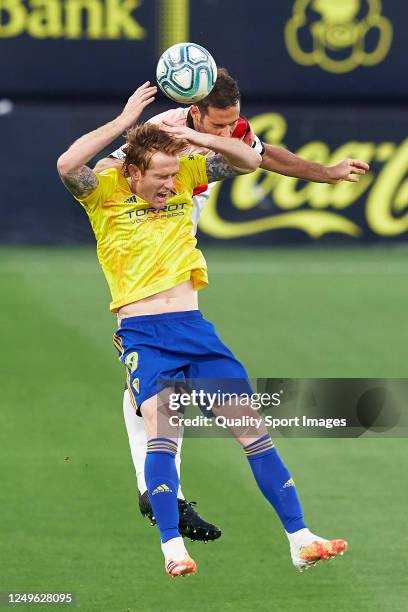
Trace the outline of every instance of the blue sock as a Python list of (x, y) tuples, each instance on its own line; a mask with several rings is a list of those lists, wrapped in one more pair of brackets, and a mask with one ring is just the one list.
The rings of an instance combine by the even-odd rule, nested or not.
[(179, 480), (175, 463), (175, 456), (177, 452), (177, 443), (169, 439), (163, 438), (156, 438), (148, 440), (147, 447), (147, 453), (144, 471), (149, 497), (155, 518), (161, 534), (161, 539), (163, 543), (173, 538), (180, 536), (178, 529), (179, 516), (177, 496)]
[(284, 528), (288, 533), (292, 533), (306, 527), (303, 517), (303, 513), (294, 483), (288, 470), (279, 455), (268, 433), (254, 442), (244, 447), (248, 460), (256, 481), (261, 491), (273, 507), (278, 515)]

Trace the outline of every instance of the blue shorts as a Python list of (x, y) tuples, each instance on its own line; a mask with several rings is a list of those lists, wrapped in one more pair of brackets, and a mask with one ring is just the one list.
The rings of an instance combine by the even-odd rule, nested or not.
[(140, 414), (139, 410), (142, 402), (161, 391), (160, 380), (171, 379), (180, 382), (187, 379), (191, 389), (191, 381), (197, 380), (197, 386), (207, 392), (252, 393), (246, 370), (219, 337), (213, 324), (203, 318), (199, 310), (124, 318), (114, 336), (114, 343), (119, 353), (119, 358), (127, 368), (127, 386), (136, 410)]

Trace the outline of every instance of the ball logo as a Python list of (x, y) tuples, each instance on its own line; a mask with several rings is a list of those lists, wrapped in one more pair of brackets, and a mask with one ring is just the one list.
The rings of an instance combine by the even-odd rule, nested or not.
[(337, 2), (330, 0), (295, 0), (292, 16), (285, 26), (285, 39), (288, 51), (294, 61), (305, 66), (320, 66), (323, 70), (333, 73), (347, 73), (360, 66), (373, 66), (384, 60), (391, 47), (393, 32), (391, 21), (381, 14), (381, 0), (344, 0)]
[(214, 86), (217, 76), (217, 67), (215, 61), (207, 49), (195, 43), (183, 42), (174, 45), (167, 49), (160, 57), (157, 65), (156, 74), (157, 82), (162, 92), (175, 102), (194, 104), (208, 95)]

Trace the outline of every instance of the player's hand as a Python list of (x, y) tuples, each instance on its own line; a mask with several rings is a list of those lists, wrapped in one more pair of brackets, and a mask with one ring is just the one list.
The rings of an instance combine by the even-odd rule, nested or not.
[(370, 169), (368, 164), (362, 161), (354, 159), (345, 159), (336, 165), (329, 168), (329, 175), (328, 182), (333, 184), (342, 181), (346, 181), (354, 183), (360, 182), (359, 175), (365, 175)]
[(206, 147), (208, 139), (208, 134), (199, 132), (185, 126), (175, 124), (169, 121), (163, 121), (162, 127), (160, 128), (169, 133), (174, 137), (178, 139), (182, 139), (187, 141), (191, 144), (198, 146)]
[(154, 101), (157, 91), (157, 87), (150, 85), (149, 80), (142, 85), (130, 96), (120, 116), (120, 117), (128, 127), (134, 124), (138, 119), (145, 107), (152, 103)]

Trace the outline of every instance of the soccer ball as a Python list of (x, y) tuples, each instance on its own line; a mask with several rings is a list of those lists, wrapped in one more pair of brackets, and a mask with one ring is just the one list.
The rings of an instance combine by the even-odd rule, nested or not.
[(213, 58), (206, 49), (195, 43), (178, 43), (167, 49), (160, 58), (157, 65), (156, 74), (158, 84), (163, 93), (174, 101), (189, 104), (198, 102), (207, 96), (214, 86), (217, 76), (217, 67)]

